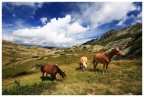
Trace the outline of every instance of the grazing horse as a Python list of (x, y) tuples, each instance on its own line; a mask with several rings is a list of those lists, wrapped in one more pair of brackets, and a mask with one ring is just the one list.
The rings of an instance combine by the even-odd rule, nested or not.
[(65, 72), (62, 71), (58, 66), (59, 65), (53, 64), (55, 65), (49, 64), (47, 65), (45, 65), (41, 66), (42, 78), (44, 77), (44, 73), (46, 72), (46, 74), (51, 74), (51, 79), (54, 80), (56, 79), (56, 74), (59, 73), (62, 78), (62, 80), (66, 79), (66, 75)]
[(85, 56), (81, 57), (79, 63), (80, 69), (86, 70), (87, 68), (87, 57), (83, 57)]
[[(103, 64), (103, 74), (104, 74), (105, 69), (106, 69), (106, 72), (107, 72), (108, 65), (111, 62), (111, 60), (114, 55), (121, 55), (122, 56), (126, 55), (121, 51), (118, 48), (112, 48), (104, 53), (99, 53), (94, 55), (92, 63), (93, 63), (93, 66), (95, 70), (98, 63), (102, 63)], [(106, 67), (106, 68), (105, 68)]]

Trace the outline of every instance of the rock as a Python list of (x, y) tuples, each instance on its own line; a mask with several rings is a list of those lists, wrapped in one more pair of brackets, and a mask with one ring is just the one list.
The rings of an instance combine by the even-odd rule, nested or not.
[(33, 68), (28, 71), (31, 72), (37, 69), (37, 67), (33, 67)]
[(131, 93), (125, 93), (127, 94), (123, 94), (126, 95), (134, 95)]
[(105, 47), (98, 45), (96, 45), (92, 47), (91, 52), (97, 52)]
[(118, 47), (118, 48), (123, 50), (123, 48), (124, 50), (129, 42), (130, 40), (131, 42), (131, 38), (126, 38), (128, 39), (122, 39), (115, 41), (113, 41), (107, 44), (106, 47), (107, 48), (113, 48), (111, 47), (116, 48)]

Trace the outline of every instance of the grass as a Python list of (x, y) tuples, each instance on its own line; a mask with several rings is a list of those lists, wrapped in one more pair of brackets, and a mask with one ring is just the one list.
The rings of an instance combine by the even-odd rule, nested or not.
[[(56, 60), (54, 61), (56, 62), (62, 62), (64, 63), (58, 66), (62, 69), (62, 70), (66, 72), (68, 79), (62, 82), (60, 81), (52, 81), (48, 80), (43, 82), (41, 82), (40, 75), (41, 77), (41, 73), (39, 68), (36, 70), (37, 72), (30, 74), (26, 74), (26, 75), (9, 78), (3, 79), (2, 82), (2, 90), (3, 88), (2, 94), (5, 95), (56, 95), (121, 95), (129, 93), (131, 93), (135, 95), (142, 95), (142, 59), (128, 60), (123, 60), (115, 61), (113, 60), (110, 64), (108, 69), (108, 73), (107, 73), (103, 75), (102, 72), (102, 65), (98, 63), (97, 70), (92, 70), (92, 65), (88, 64), (88, 69), (87, 71), (75, 70), (78, 66), (76, 59), (79, 56), (74, 57), (74, 56), (72, 57), (75, 61), (76, 62), (72, 61), (71, 57), (66, 57), (69, 61), (69, 64), (65, 64), (68, 62), (66, 61), (62, 61), (58, 58), (56, 58), (50, 61)], [(37, 60), (33, 65), (36, 63), (41, 63), (45, 61), (41, 60)], [(19, 85), (15, 84), (15, 81), (19, 80)], [(58, 75), (57, 74), (57, 79), (61, 79), (62, 78)], [(88, 56), (90, 60), (91, 55), (88, 55)], [(32, 62), (28, 63), (32, 65)], [(48, 61), (49, 63), (49, 60), (45, 60)]]
[[(3, 95), (123, 95), (129, 93), (131, 93), (135, 95), (142, 95), (142, 59), (128, 60), (120, 60), (114, 61), (114, 60), (109, 64), (108, 73), (107, 73), (103, 75), (102, 72), (102, 65), (98, 63), (97, 69), (93, 70), (91, 63), (93, 55), (91, 52), (87, 52), (87, 50), (78, 50), (74, 52), (66, 50), (65, 51), (60, 53), (58, 52), (54, 55), (34, 55), (36, 56), (29, 55), (25, 55), (14, 53), (10, 53), (10, 54), (3, 52), (2, 59), (2, 92)], [(42, 82), (40, 76), (41, 78), (41, 74), (40, 67), (44, 64), (58, 64), (61, 69), (66, 72), (67, 78), (68, 79), (62, 82), (61, 78), (58, 74), (57, 76), (58, 81), (53, 81), (47, 80)], [(81, 56), (87, 56), (88, 58), (88, 69), (87, 71), (83, 71), (76, 69), (79, 67), (78, 63)], [(102, 49), (100, 52), (106, 51), (108, 49)], [(30, 72), (32, 68), (36, 68), (34, 70)], [(27, 59), (32, 59), (30, 60)], [(27, 61), (24, 60), (29, 60)]]

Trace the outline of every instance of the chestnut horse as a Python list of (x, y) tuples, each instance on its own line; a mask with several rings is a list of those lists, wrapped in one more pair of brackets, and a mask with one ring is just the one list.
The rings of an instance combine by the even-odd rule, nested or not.
[(79, 63), (80, 69), (86, 70), (87, 68), (87, 57), (83, 57), (85, 56), (81, 57)]
[(56, 74), (59, 73), (62, 78), (62, 80), (66, 79), (66, 75), (65, 72), (62, 71), (58, 66), (59, 65), (53, 64), (55, 65), (50, 64), (46, 65), (41, 66), (42, 77), (43, 79), (44, 75), (45, 72), (47, 77), (47, 74), (51, 74), (52, 81), (53, 80), (57, 79), (56, 78)]
[[(92, 63), (93, 63), (93, 67), (95, 70), (98, 63), (102, 63), (103, 64), (103, 75), (105, 71), (107, 72), (108, 65), (111, 62), (111, 60), (114, 55), (121, 55), (122, 56), (126, 55), (121, 51), (118, 48), (112, 48), (104, 53), (99, 53), (94, 55)], [(106, 67), (106, 68), (105, 68)], [(105, 70), (106, 69), (106, 70)]]

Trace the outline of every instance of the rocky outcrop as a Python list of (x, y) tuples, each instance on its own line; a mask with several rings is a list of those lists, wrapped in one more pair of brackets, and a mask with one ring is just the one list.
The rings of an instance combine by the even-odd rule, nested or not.
[(141, 58), (142, 56), (142, 24), (140, 23), (138, 23), (134, 25), (127, 28), (125, 28), (115, 31), (117, 30), (111, 30), (102, 35), (99, 39), (94, 39), (87, 42), (82, 45), (90, 45), (95, 46), (97, 45), (105, 47), (107, 49), (108, 49), (112, 48), (117, 47), (125, 52), (126, 52), (127, 58)]

